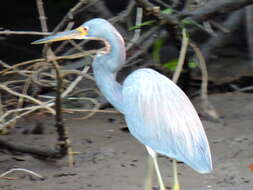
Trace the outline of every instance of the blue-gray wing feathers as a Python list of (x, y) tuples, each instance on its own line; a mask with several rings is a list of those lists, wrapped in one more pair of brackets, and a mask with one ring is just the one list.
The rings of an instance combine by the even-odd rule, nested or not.
[(200, 173), (210, 172), (212, 169), (212, 164), (210, 151), (208, 141), (201, 122), (193, 106), (188, 98), (181, 89), (166, 77), (151, 69), (139, 69), (129, 75), (124, 82), (122, 92), (124, 104), (124, 113), (127, 124), (130, 131), (139, 141), (148, 146), (158, 153), (165, 155), (177, 160), (182, 161)]

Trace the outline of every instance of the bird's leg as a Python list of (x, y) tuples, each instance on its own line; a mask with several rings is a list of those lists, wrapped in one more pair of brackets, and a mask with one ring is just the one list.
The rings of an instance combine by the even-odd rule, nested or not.
[(145, 187), (145, 190), (152, 190), (152, 183), (153, 175), (154, 167), (153, 160), (151, 156), (148, 156), (148, 167), (146, 176), (145, 181), (145, 185), (144, 183)]
[(157, 176), (160, 187), (160, 190), (166, 190), (166, 189), (163, 182), (159, 168), (157, 160), (157, 156), (153, 157), (152, 156), (154, 164)]
[(149, 154), (150, 154), (151, 157), (153, 161), (155, 168), (155, 169), (157, 176), (160, 188), (160, 190), (166, 190), (166, 189), (163, 182), (160, 171), (157, 160), (157, 155), (155, 151), (150, 148), (146, 146), (147, 149)]
[(173, 159), (173, 189), (171, 190), (180, 190), (180, 188), (178, 180), (177, 165), (177, 163), (175, 159)]

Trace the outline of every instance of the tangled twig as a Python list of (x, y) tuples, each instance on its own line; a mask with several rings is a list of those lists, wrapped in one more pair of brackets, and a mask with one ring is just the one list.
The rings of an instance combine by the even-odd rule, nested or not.
[(0, 175), (0, 178), (3, 178), (7, 175), (16, 171), (20, 171), (28, 173), (37, 177), (41, 179), (42, 181), (44, 178), (44, 177), (37, 173), (33, 171), (27, 169), (21, 168), (14, 168), (12, 169), (11, 169), (5, 172)]
[(198, 58), (199, 67), (200, 67), (202, 74), (201, 92), (202, 107), (204, 111), (205, 112), (214, 119), (217, 120), (219, 119), (219, 115), (212, 104), (211, 103), (208, 99), (208, 74), (206, 65), (204, 56), (202, 54), (200, 50), (197, 46), (197, 45), (192, 42), (189, 43), (189, 44), (193, 49), (197, 58)]
[(172, 79), (173, 81), (173, 82), (177, 83), (178, 80), (183, 67), (183, 63), (184, 64), (187, 51), (188, 44), (189, 42), (189, 38), (187, 37), (186, 30), (187, 29), (183, 28), (182, 33), (182, 42), (179, 58), (177, 66)]
[[(0, 84), (0, 88), (6, 91), (15, 96), (16, 96), (20, 97), (25, 98), (37, 104), (42, 105), (43, 105), (43, 101), (42, 103), (41, 101), (34, 98), (30, 96), (16, 92), (7, 87), (7, 86)], [(46, 107), (45, 107), (50, 113), (55, 114), (55, 112), (52, 108)]]
[(40, 35), (45, 36), (53, 34), (49, 32), (45, 32), (29, 31), (18, 31), (4, 30), (5, 31), (0, 31), (0, 35)]

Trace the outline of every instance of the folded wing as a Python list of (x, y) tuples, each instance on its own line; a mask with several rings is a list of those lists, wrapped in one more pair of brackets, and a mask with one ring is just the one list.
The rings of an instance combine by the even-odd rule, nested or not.
[(124, 82), (122, 92), (124, 104), (124, 115), (130, 131), (139, 141), (159, 153), (180, 161), (182, 161), (200, 173), (206, 173), (212, 171), (212, 164), (210, 151), (208, 141), (201, 122), (191, 102), (182, 90), (170, 80), (166, 77), (151, 69), (139, 69), (128, 76)]

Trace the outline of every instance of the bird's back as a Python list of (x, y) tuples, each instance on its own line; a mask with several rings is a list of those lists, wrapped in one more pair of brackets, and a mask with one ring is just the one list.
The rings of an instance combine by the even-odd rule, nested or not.
[(166, 77), (151, 69), (139, 69), (129, 75), (123, 83), (123, 91), (122, 91), (124, 106), (124, 113), (127, 124), (130, 131), (140, 142), (148, 146), (157, 152), (177, 160), (182, 161), (200, 173), (206, 173), (212, 171), (212, 164), (210, 151), (208, 141), (199, 117), (189, 99), (179, 87)]

